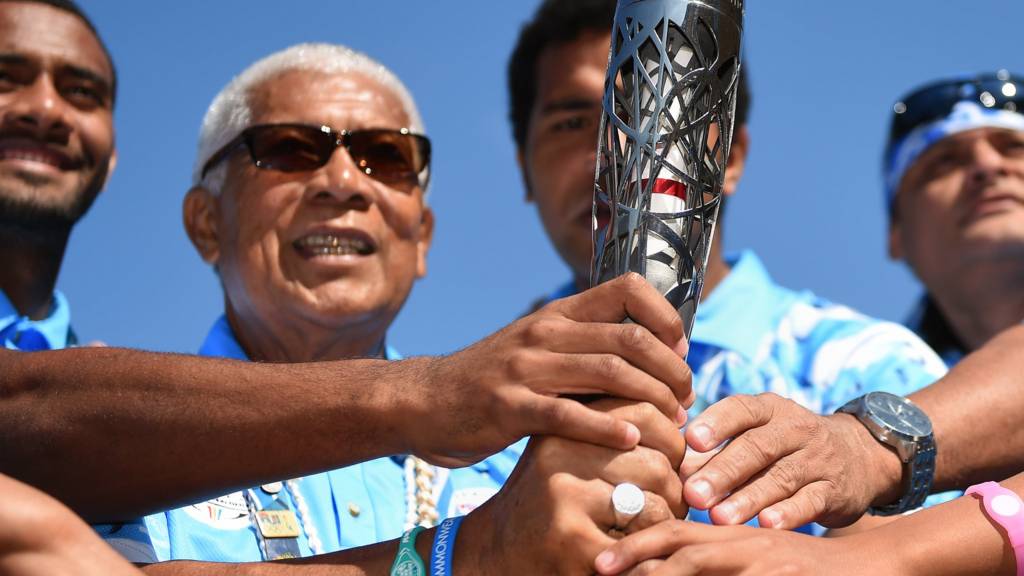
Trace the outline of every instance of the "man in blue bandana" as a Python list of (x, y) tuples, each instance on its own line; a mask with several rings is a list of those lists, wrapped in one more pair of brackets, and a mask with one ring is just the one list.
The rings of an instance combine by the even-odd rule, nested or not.
[[(861, 503), (829, 498), (827, 487), (856, 481), (848, 470), (813, 466), (815, 448), (793, 429), (794, 422), (818, 426), (822, 438), (861, 426), (847, 415), (828, 416), (850, 400), (875, 390), (905, 395), (931, 383), (945, 373), (945, 366), (921, 340), (902, 326), (873, 319), (804, 291), (793, 291), (775, 283), (752, 250), (724, 256), (720, 237), (714, 242), (709, 259), (703, 299), (697, 311), (688, 360), (694, 372), (695, 413), (708, 410), (688, 426), (689, 446), (695, 449), (684, 465), (687, 501), (693, 508), (691, 519), (727, 524), (747, 522), (769, 505), (777, 505), (757, 516), (762, 525), (791, 528), (803, 525), (814, 502), (829, 503), (829, 525), (847, 523), (858, 515)], [(578, 292), (588, 286), (592, 248), (591, 232), (595, 149), (615, 2), (611, 0), (547, 0), (524, 28), (509, 63), (510, 116), (528, 201), (535, 203), (548, 235), (573, 275), (571, 280), (552, 294), (552, 298)], [(763, 471), (754, 465), (777, 462), (748, 458), (743, 468), (712, 459), (706, 466), (696, 453), (710, 454), (729, 437), (738, 451), (752, 438), (771, 438), (770, 447), (793, 457)], [(725, 206), (731, 201), (742, 176), (750, 137), (746, 124), (750, 93), (744, 83), (739, 89), (736, 130), (725, 177)], [(794, 498), (779, 487), (794, 472), (824, 480)], [(773, 422), (732, 420), (731, 428), (713, 421), (721, 415), (780, 414)], [(884, 478), (871, 478), (868, 484), (883, 484)], [(860, 450), (878, 449), (865, 442)], [(866, 489), (857, 498), (869, 498)], [(727, 224), (717, 234), (728, 233)]]
[(889, 255), (907, 263), (927, 290), (910, 324), (951, 365), (1007, 328), (1024, 321), (1024, 291), (1020, 290), (1024, 276), (1024, 86), (1019, 77), (1004, 70), (993, 74), (960, 77), (931, 83), (906, 95), (894, 105), (892, 125), (884, 160), (885, 193), (890, 216)]

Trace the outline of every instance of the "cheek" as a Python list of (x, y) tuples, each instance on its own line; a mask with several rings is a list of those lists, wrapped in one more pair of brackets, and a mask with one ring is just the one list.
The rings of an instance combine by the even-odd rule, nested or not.
[(114, 134), (112, 124), (112, 120), (108, 114), (101, 115), (90, 115), (79, 122), (82, 145), (94, 160), (98, 162), (100, 158), (109, 157), (113, 150), (114, 140)]

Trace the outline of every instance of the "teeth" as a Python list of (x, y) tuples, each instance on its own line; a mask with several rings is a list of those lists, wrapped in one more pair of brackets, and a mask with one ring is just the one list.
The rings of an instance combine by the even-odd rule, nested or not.
[(10, 149), (0, 151), (0, 159), (14, 159), (25, 160), (53, 165), (58, 165), (51, 156), (24, 150)]
[(340, 237), (332, 235), (310, 235), (299, 240), (296, 244), (301, 247), (309, 249), (313, 254), (322, 255), (369, 254), (372, 250), (370, 245), (361, 239), (345, 237)]

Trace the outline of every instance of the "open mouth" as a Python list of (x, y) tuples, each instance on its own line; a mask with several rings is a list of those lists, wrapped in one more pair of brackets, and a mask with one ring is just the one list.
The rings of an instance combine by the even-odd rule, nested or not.
[(51, 166), (60, 170), (73, 170), (78, 168), (83, 164), (63, 152), (35, 142), (18, 140), (0, 141), (0, 161), (7, 160), (18, 160)]
[(317, 233), (304, 236), (294, 241), (293, 246), (303, 254), (311, 257), (316, 256), (345, 256), (349, 255), (366, 256), (375, 253), (377, 247), (369, 237), (359, 231), (347, 231), (334, 233)]

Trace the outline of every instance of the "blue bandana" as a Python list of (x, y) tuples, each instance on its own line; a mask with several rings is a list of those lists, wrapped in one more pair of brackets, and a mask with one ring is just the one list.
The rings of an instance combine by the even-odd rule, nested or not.
[(924, 152), (937, 142), (949, 136), (974, 129), (988, 127), (1003, 128), (1024, 131), (1024, 115), (1009, 110), (987, 108), (974, 101), (965, 100), (955, 104), (947, 116), (931, 123), (921, 125), (891, 146), (885, 160), (884, 171), (886, 207), (891, 211), (897, 190), (905, 173)]

